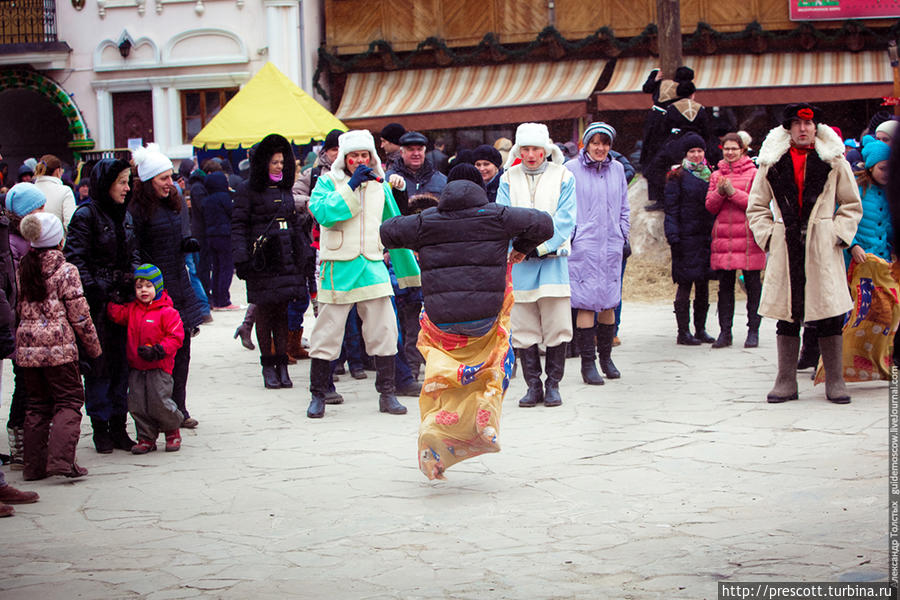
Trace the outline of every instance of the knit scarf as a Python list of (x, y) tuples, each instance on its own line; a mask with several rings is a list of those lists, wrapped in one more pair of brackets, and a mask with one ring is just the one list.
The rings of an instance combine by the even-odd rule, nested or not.
[(682, 162), (683, 169), (689, 172), (696, 177), (708, 183), (712, 172), (706, 163), (705, 159), (699, 163), (692, 162), (685, 158)]

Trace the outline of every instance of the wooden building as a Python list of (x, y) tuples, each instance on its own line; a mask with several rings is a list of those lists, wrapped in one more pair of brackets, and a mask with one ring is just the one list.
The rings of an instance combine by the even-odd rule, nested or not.
[[(580, 123), (599, 117), (614, 124), (624, 136), (618, 147), (626, 152), (639, 137), (644, 113), (651, 99), (640, 91), (647, 74), (657, 65), (656, 0), (398, 0), (368, 4), (364, 11), (352, 0), (325, 0), (325, 47), (320, 51), (318, 81), (326, 90), (333, 111), (348, 125), (376, 130), (395, 120), (410, 129), (453, 131), (459, 144), (470, 145), (512, 133), (516, 124), (530, 120), (550, 122), (555, 140), (562, 141), (576, 137)], [(773, 124), (777, 107), (793, 100), (821, 103), (833, 122), (855, 135), (884, 97), (892, 95), (893, 76), (887, 53), (887, 40), (896, 39), (900, 22), (896, 18), (805, 22), (790, 21), (790, 0), (750, 0), (742, 3), (716, 0), (680, 0), (685, 64), (696, 72), (697, 99), (758, 137)]]

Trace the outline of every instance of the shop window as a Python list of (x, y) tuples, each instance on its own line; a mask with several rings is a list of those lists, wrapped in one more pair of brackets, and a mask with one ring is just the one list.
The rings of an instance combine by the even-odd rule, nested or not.
[(238, 91), (238, 88), (230, 88), (226, 89), (200, 90), (181, 90), (182, 121), (183, 142), (188, 144)]

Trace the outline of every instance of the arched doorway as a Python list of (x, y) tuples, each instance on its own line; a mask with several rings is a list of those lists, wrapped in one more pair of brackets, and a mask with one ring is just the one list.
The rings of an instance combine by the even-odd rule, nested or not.
[(79, 159), (78, 152), (95, 147), (79, 110), (68, 93), (53, 80), (37, 72), (24, 70), (1, 70), (0, 75), (0, 114), (15, 117), (0, 119), (0, 149), (13, 180), (19, 166), (28, 157), (38, 157), (49, 152), (58, 156), (65, 162), (74, 166)]

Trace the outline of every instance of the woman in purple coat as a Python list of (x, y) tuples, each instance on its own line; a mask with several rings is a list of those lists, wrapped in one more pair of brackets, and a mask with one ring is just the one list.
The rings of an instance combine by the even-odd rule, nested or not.
[[(611, 359), (612, 340), (615, 334), (615, 309), (621, 299), (621, 282), (623, 251), (630, 230), (626, 180), (623, 165), (608, 155), (616, 134), (614, 127), (602, 122), (594, 122), (587, 127), (582, 138), (583, 148), (577, 157), (564, 164), (575, 175), (577, 206), (576, 228), (572, 240), (572, 249), (568, 264), (571, 290), (571, 307), (577, 310), (574, 335), (581, 357), (581, 371), (584, 382), (591, 385), (600, 385), (604, 383), (595, 365), (595, 346), (599, 355), (600, 366), (607, 378), (615, 379), (621, 376)], [(596, 346), (593, 338), (596, 330)]]

